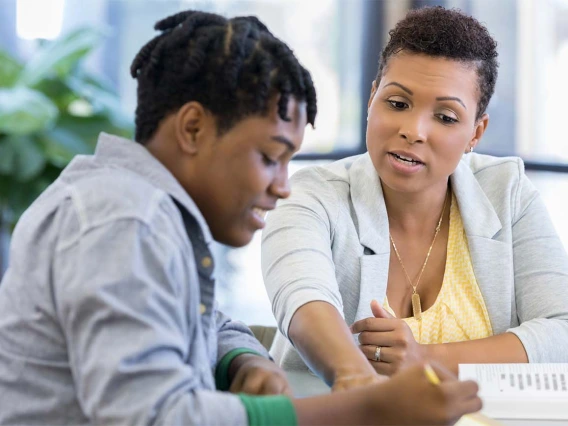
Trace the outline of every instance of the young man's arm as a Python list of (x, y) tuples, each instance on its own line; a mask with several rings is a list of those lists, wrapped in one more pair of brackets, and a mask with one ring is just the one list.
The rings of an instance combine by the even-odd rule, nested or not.
[(202, 382), (210, 368), (208, 359), (199, 359), (199, 353), (206, 354), (208, 349), (195, 346), (198, 339), (188, 341), (187, 306), (182, 296), (177, 270), (184, 267), (185, 257), (169, 247), (171, 243), (159, 229), (153, 231), (138, 220), (121, 220), (82, 230), (82, 235), (75, 239), (64, 238), (55, 255), (55, 297), (61, 326), (68, 342), (69, 359), (76, 387), (77, 397), (85, 414), (90, 421), (107, 425), (138, 424), (276, 424), (280, 422), (306, 424), (337, 424), (349, 421), (359, 424), (389, 424), (407, 422), (435, 424), (456, 420), (462, 413), (478, 410), (480, 404), (474, 384), (451, 381), (441, 387), (428, 384), (421, 369), (411, 369), (388, 382), (367, 388), (319, 397), (296, 400), (283, 396), (241, 396), (204, 389)]
[(259, 395), (284, 394), (292, 394), (284, 372), (272, 362), (268, 353), (262, 345), (254, 336), (250, 329), (240, 322), (231, 320), (221, 312), (216, 312), (218, 335), (218, 361), (215, 374), (217, 389), (222, 390), (229, 390), (236, 393), (241, 392)]
[[(238, 396), (206, 389), (204, 383), (211, 374), (211, 366), (205, 342), (193, 336), (196, 324), (188, 324), (189, 310), (200, 308), (189, 304), (187, 296), (187, 255), (172, 239), (171, 221), (157, 209), (156, 217), (145, 222), (137, 218), (124, 218), (90, 227), (80, 226), (75, 235), (62, 233), (59, 246), (54, 256), (54, 293), (60, 322), (68, 344), (69, 360), (75, 383), (77, 396), (85, 415), (91, 422), (109, 425), (124, 424), (247, 424), (247, 410)], [(79, 222), (76, 216), (63, 218), (70, 223)]]

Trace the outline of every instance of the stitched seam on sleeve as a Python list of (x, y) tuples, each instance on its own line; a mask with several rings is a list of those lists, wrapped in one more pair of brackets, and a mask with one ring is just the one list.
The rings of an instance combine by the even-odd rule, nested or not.
[[(332, 223), (330, 223), (330, 240), (333, 240), (336, 230), (339, 219), (340, 208), (339, 207), (340, 203), (339, 194), (335, 191), (330, 191), (334, 194), (335, 202), (333, 205), (336, 208), (335, 217)], [(330, 185), (328, 179), (324, 177), (318, 168), (315, 168), (315, 170), (324, 182), (328, 188)], [(344, 183), (346, 182), (342, 179), (335, 180)], [(327, 210), (326, 206), (323, 208)]]
[(516, 217), (518, 217), (518, 210), (520, 206), (520, 195), (522, 183), (522, 169), (520, 161), (518, 161), (517, 164), (518, 175), (517, 178), (517, 186), (515, 194), (515, 213), (513, 219), (516, 223)]

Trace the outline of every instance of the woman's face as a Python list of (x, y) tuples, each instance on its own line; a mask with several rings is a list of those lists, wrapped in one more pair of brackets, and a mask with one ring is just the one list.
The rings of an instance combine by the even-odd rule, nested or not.
[(453, 60), (401, 52), (389, 59), (378, 87), (374, 82), (369, 104), (367, 134), (367, 147), (374, 165), (384, 185), (397, 192), (420, 192), (445, 188), (448, 178), (455, 170), (463, 154), (478, 143), (488, 123), (487, 114), (477, 121), (478, 79), (475, 68)]

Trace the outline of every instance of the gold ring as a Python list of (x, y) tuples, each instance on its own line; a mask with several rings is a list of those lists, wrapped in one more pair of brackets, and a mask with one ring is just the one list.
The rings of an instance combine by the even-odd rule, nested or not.
[(380, 362), (381, 351), (381, 347), (377, 345), (374, 354), (374, 361), (376, 362)]

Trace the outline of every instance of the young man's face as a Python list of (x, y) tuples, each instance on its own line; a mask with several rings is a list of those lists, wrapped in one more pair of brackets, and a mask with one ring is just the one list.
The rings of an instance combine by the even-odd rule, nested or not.
[(265, 226), (264, 218), (266, 211), (273, 209), (278, 199), (288, 197), (290, 193), (288, 178), (288, 164), (293, 154), (300, 149), (307, 121), (305, 104), (291, 98), (287, 109), (291, 122), (283, 121), (277, 113), (276, 98), (272, 103), (267, 117), (255, 116), (243, 119), (221, 136), (212, 136), (201, 142), (198, 153), (192, 158), (192, 170), (191, 177), (182, 183), (203, 214), (215, 239), (221, 243), (237, 247), (245, 245), (251, 241), (254, 233)]

